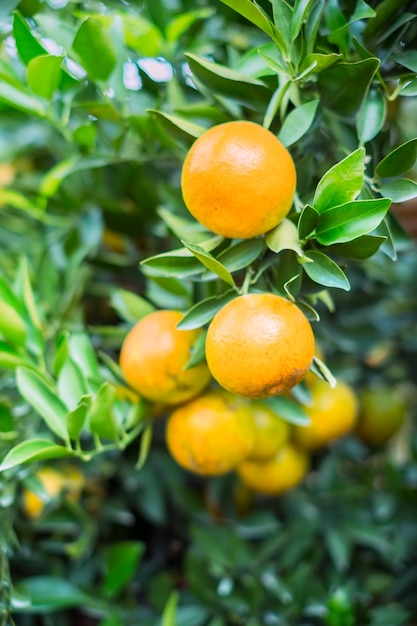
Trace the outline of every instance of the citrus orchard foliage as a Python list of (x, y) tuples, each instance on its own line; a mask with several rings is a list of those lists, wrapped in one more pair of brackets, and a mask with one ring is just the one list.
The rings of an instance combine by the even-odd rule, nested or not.
[[(416, 444), (414, 427), (416, 351), (415, 288), (416, 254), (389, 207), (416, 196), (416, 12), (414, 2), (335, 0), (203, 0), (197, 5), (186, 0), (81, 3), (11, 0), (1, 3), (0, 110), (1, 211), (0, 344), (1, 385), (0, 404), (0, 617), (19, 624), (78, 623), (84, 616), (103, 626), (127, 624), (197, 626), (361, 624), (365, 626), (408, 626), (416, 619), (415, 530)], [(205, 336), (217, 317), (246, 298), (272, 296), (298, 313), (320, 342), (322, 356), (292, 328), (279, 369), (288, 392), (261, 401), (288, 426), (288, 441), (262, 461), (250, 459), (249, 436), (237, 447), (242, 432), (233, 419), (211, 438), (212, 448), (197, 443), (196, 453), (217, 466), (233, 456), (229, 473), (210, 479), (180, 468), (166, 448), (167, 396), (183, 376), (213, 393), (205, 362)], [(173, 334), (184, 348), (171, 347), (155, 365), (167, 359), (176, 371), (156, 374), (157, 395), (131, 389), (147, 353), (155, 357), (159, 344), (146, 335), (128, 357), (133, 359), (132, 380), (119, 359), (124, 341), (156, 311), (180, 311)], [(190, 182), (185, 164), (207, 137), (239, 124), (262, 135), (257, 175), (247, 175), (247, 162), (211, 160), (205, 184)], [(382, 386), (391, 388), (411, 418), (385, 448), (352, 434), (354, 405), (359, 403), (358, 436), (369, 409), (366, 393)], [(68, 462), (82, 465), (86, 485), (77, 500), (58, 493), (32, 522), (24, 511), (24, 489), (42, 495), (34, 474), (46, 463), (64, 476)], [(243, 336), (235, 325), (227, 334), (234, 352), (232, 363), (220, 360), (220, 375), (255, 386), (257, 397), (274, 388), (264, 350), (253, 373), (242, 354), (259, 333)], [(327, 411), (324, 429), (328, 445), (308, 454), (297, 447), (298, 434), (312, 432), (316, 386), (332, 397), (349, 384), (350, 412), (343, 424)], [(239, 230), (222, 230), (206, 219), (221, 196)], [(204, 395), (168, 410), (195, 425), (184, 443), (195, 443), (201, 412), (188, 412)], [(242, 486), (239, 475), (256, 464), (252, 489)], [(250, 221), (273, 206), (273, 215), (255, 231)], [(399, 420), (388, 410), (382, 427), (380, 408), (372, 432)], [(190, 190), (204, 199), (197, 212), (189, 203)], [(241, 401), (256, 416), (259, 401)], [(227, 422), (228, 409), (215, 417)]]

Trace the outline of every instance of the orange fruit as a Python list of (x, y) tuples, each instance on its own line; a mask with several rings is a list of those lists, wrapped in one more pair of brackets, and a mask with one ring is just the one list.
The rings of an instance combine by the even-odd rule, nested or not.
[(139, 321), (127, 334), (122, 346), (120, 356), (120, 366), (128, 384), (144, 398), (162, 405), (173, 405), (186, 401), (200, 393), (207, 385), (210, 379), (210, 374), (206, 364), (202, 363), (190, 368), (184, 369), (190, 358), (193, 346), (201, 330), (180, 330), (175, 328), (183, 316), (182, 312), (171, 310), (163, 310), (150, 313)]
[(77, 501), (85, 484), (85, 476), (76, 466), (70, 465), (59, 471), (51, 467), (45, 466), (41, 468), (36, 472), (35, 477), (40, 481), (44, 495), (40, 495), (28, 488), (24, 489), (22, 496), (23, 500), (23, 508), (29, 518), (35, 519), (39, 518), (43, 511), (46, 504), (58, 496), (65, 491), (66, 495), (68, 499)]
[(363, 391), (360, 397), (360, 415), (355, 433), (359, 438), (371, 447), (376, 447), (384, 445), (399, 431), (405, 420), (407, 409), (403, 396), (397, 390), (381, 385)]
[(249, 238), (258, 236), (272, 229), (283, 220), (291, 208), (296, 186), (296, 173), (294, 163), (290, 154), (273, 133), (259, 125), (248, 121), (233, 121), (217, 125), (204, 132), (194, 143), (189, 151), (183, 164), (181, 184), (184, 201), (191, 214), (202, 224), (214, 233), (231, 238)]
[(218, 475), (226, 473), (235, 468), (251, 451), (254, 441), (254, 423), (251, 411), (246, 401), (223, 390), (209, 391), (179, 407), (170, 415), (167, 422), (166, 439), (169, 451), (178, 464), (188, 470), (201, 475)]
[(304, 449), (312, 450), (324, 447), (329, 443), (342, 437), (352, 430), (356, 421), (358, 409), (358, 404), (355, 394), (350, 386), (338, 379), (337, 385), (332, 389), (326, 381), (317, 380), (311, 389), (312, 404), (303, 407), (310, 420), (310, 424), (306, 426), (294, 426), (294, 435), (296, 444)]
[(289, 438), (290, 430), (289, 424), (281, 418), (266, 404), (260, 401), (255, 401), (249, 404), (254, 418), (255, 428), (255, 438), (254, 445), (248, 457), (248, 458), (259, 461), (268, 459), (276, 454), (278, 450), (286, 444)]
[(217, 312), (209, 326), (206, 341), (206, 357), (209, 368), (213, 376), (221, 386), (232, 392), (245, 397), (262, 398), (284, 393), (300, 382), (309, 369), (314, 353), (314, 337), (310, 323), (297, 306), (280, 296), (267, 293), (256, 293), (236, 297)]
[(309, 458), (307, 453), (290, 444), (287, 444), (277, 452), (275, 456), (262, 462), (249, 459), (244, 460), (237, 468), (238, 474), (243, 484), (259, 494), (272, 495), (277, 495), (288, 490), (293, 488), (300, 483), (308, 471), (309, 465)]

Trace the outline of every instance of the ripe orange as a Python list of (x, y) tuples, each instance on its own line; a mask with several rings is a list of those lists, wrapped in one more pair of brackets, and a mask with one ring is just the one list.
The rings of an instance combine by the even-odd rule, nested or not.
[(293, 488), (300, 483), (308, 471), (309, 465), (309, 458), (306, 452), (297, 448), (289, 443), (277, 452), (275, 456), (263, 462), (246, 459), (236, 468), (242, 483), (257, 493), (268, 495), (277, 495), (288, 490)]
[(23, 509), (30, 518), (35, 519), (39, 518), (43, 511), (46, 504), (65, 491), (68, 499), (73, 500), (78, 500), (82, 490), (85, 485), (85, 479), (84, 475), (76, 466), (70, 465), (63, 470), (59, 471), (51, 467), (45, 466), (41, 468), (36, 472), (35, 476), (40, 482), (44, 492), (43, 496), (39, 495), (30, 489), (25, 488), (22, 495), (23, 501)]
[(232, 392), (245, 397), (262, 398), (284, 393), (300, 382), (309, 369), (314, 353), (314, 337), (310, 323), (296, 305), (279, 296), (266, 293), (255, 293), (236, 297), (217, 312), (209, 326), (206, 341), (206, 355), (208, 365), (213, 376), (221, 386)]
[(296, 171), (291, 155), (274, 134), (257, 124), (249, 121), (233, 121), (217, 125), (204, 132), (193, 144), (184, 161), (181, 183), (184, 201), (191, 214), (202, 224), (215, 233), (230, 238), (248, 238), (255, 237), (272, 229), (284, 219), (292, 205), (296, 184)]
[(180, 311), (162, 310), (151, 313), (140, 320), (128, 333), (123, 343), (120, 355), (120, 366), (129, 385), (134, 389), (144, 398), (162, 405), (173, 405), (186, 401), (200, 393), (207, 385), (210, 379), (210, 374), (205, 362), (185, 370), (185, 367), (191, 355), (192, 348), (200, 332), (199, 330), (180, 330), (176, 328), (183, 315)]
[(335, 388), (331, 388), (326, 381), (317, 380), (311, 389), (312, 404), (303, 408), (310, 419), (310, 424), (306, 426), (294, 426), (294, 432), (295, 440), (298, 446), (308, 450), (318, 449), (324, 447), (329, 443), (342, 437), (350, 432), (355, 425), (358, 409), (358, 403), (355, 395), (351, 387), (339, 379)]
[(371, 447), (375, 447), (383, 445), (397, 433), (403, 424), (405, 419), (407, 410), (404, 399), (397, 390), (384, 386), (380, 385), (373, 388), (367, 389), (360, 395), (360, 414), (356, 432), (357, 436)]
[(235, 468), (248, 454), (251, 450), (254, 442), (254, 423), (252, 414), (246, 401), (222, 390), (216, 390), (207, 392), (174, 410), (168, 419), (166, 434), (167, 446), (174, 459), (183, 467), (195, 473), (203, 475), (218, 475), (226, 473)]
[(273, 457), (287, 442), (290, 434), (290, 428), (288, 424), (267, 405), (260, 401), (253, 401), (250, 405), (255, 424), (255, 438), (254, 445), (248, 457), (250, 459), (260, 461)]

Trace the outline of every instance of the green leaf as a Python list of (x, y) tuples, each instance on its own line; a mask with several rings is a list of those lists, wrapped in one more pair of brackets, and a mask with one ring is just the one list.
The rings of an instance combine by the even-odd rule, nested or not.
[(324, 362), (315, 355), (313, 358), (313, 361), (309, 370), (323, 380), (327, 381), (332, 389), (338, 384), (336, 379), (330, 370)]
[(117, 60), (117, 56), (112, 39), (108, 31), (100, 20), (89, 16), (81, 25), (78, 30), (73, 43), (73, 49), (78, 56), (85, 70), (95, 79), (106, 81), (115, 67)]
[(406, 179), (401, 179), (380, 185), (379, 192), (386, 198), (388, 198), (394, 202), (404, 202), (417, 197), (417, 183), (412, 180)]
[(209, 322), (222, 307), (236, 297), (236, 290), (230, 290), (220, 296), (215, 296), (202, 300), (189, 309), (177, 326), (178, 329), (187, 330), (199, 328)]
[(232, 287), (236, 287), (232, 276), (230, 272), (206, 250), (200, 246), (188, 242), (182, 241), (183, 245), (208, 269)]
[(173, 115), (156, 109), (147, 109), (148, 113), (154, 118), (160, 122), (168, 133), (169, 134), (180, 140), (186, 141), (190, 144), (205, 132), (206, 128), (182, 118), (177, 115)]
[(30, 61), (28, 68), (27, 78), (29, 87), (35, 94), (44, 98), (50, 100), (59, 86), (62, 76), (61, 64), (64, 57), (49, 55), (42, 55), (35, 58)]
[(361, 104), (363, 97), (380, 65), (379, 59), (375, 58), (371, 58), (355, 62), (339, 62), (324, 70), (318, 75), (318, 84), (322, 99), (323, 105), (341, 115), (352, 115), (358, 109)]
[(381, 130), (384, 124), (386, 116), (386, 100), (377, 89), (370, 89), (364, 98), (358, 113), (357, 122), (357, 130), (359, 141), (363, 144), (372, 140)]
[(70, 359), (67, 358), (60, 369), (57, 382), (57, 389), (59, 397), (65, 404), (68, 410), (72, 411), (77, 405), (80, 399), (88, 390), (79, 367)]
[[(172, 212), (160, 206), (157, 210), (157, 212), (167, 226), (180, 240), (185, 239), (194, 243), (198, 244), (207, 239), (209, 233), (206, 228), (205, 228), (194, 219), (187, 219)], [(219, 237), (219, 244), (222, 240)]]
[(47, 117), (47, 113), (46, 104), (44, 100), (34, 95), (22, 86), (13, 85), (0, 77), (0, 100), (8, 105), (13, 109), (21, 110), (26, 113), (34, 115), (38, 117)]
[(66, 420), (67, 431), (70, 439), (74, 441), (78, 441), (81, 432), (86, 420), (90, 405), (91, 396), (85, 396), (81, 401), (78, 406), (67, 415)]
[(5, 339), (18, 346), (24, 346), (26, 339), (26, 327), (22, 318), (13, 307), (3, 301), (0, 301), (0, 332)]
[(281, 223), (265, 235), (265, 242), (270, 250), (276, 253), (289, 249), (295, 251), (298, 256), (303, 256), (303, 252), (301, 248), (298, 236), (298, 231), (296, 225), (288, 219), (286, 217)]
[(417, 157), (417, 137), (406, 142), (399, 146), (391, 152), (378, 163), (375, 171), (376, 175), (382, 178), (390, 178), (398, 176), (408, 172), (413, 167)]
[(31, 602), (28, 609), (23, 609), (23, 612), (38, 613), (46, 613), (61, 610), (68, 609), (72, 607), (87, 606), (89, 603), (89, 598), (75, 585), (71, 582), (67, 580), (53, 576), (38, 576), (21, 580), (20, 583), (30, 596)]
[(207, 331), (203, 329), (199, 334), (197, 338), (192, 347), (191, 355), (184, 368), (186, 370), (196, 366), (205, 361), (205, 347)]
[(292, 10), (284, 0), (272, 0), (273, 15), (274, 23), (284, 42), (285, 48), (281, 51), (287, 55), (288, 55), (292, 45), (292, 34), (291, 30), (292, 22)]
[(23, 366), (35, 369), (37, 367), (29, 362), (26, 356), (20, 352), (3, 341), (0, 341), (0, 368), (9, 369), (14, 369), (19, 366)]
[(338, 288), (348, 291), (351, 289), (347, 278), (344, 273), (336, 263), (326, 255), (324, 253), (317, 251), (310, 251), (305, 253), (305, 255), (311, 262), (303, 263), (303, 268), (310, 279), (317, 283), (327, 287)]
[(285, 50), (285, 41), (277, 28), (258, 4), (256, 4), (250, 0), (220, 0), (225, 4), (230, 7), (264, 32), (273, 40), (281, 51)]
[(364, 260), (373, 256), (387, 239), (385, 236), (365, 235), (346, 243), (336, 244), (332, 246), (329, 252), (334, 253), (343, 257), (356, 260)]
[(13, 29), (13, 33), (15, 40), (18, 53), (25, 66), (29, 64), (31, 60), (39, 56), (47, 54), (46, 50), (34, 36), (31, 31), (29, 25), (19, 11), (14, 11)]
[(213, 62), (190, 53), (186, 53), (186, 57), (193, 75), (205, 85), (214, 95), (222, 95), (232, 99), (252, 109), (263, 110), (266, 105), (269, 101), (271, 93), (268, 87), (261, 81), (257, 79), (251, 78), (227, 67)]
[(291, 23), (291, 40), (294, 41), (298, 36), (310, 10), (315, 0), (295, 0), (294, 8)]
[(138, 459), (135, 465), (135, 469), (138, 470), (142, 469), (148, 457), (151, 446), (153, 434), (153, 428), (150, 423), (144, 430), (140, 439), (140, 443), (139, 454)]
[(391, 202), (388, 198), (376, 199), (349, 202), (345, 204), (327, 210), (321, 214), (319, 222), (316, 228), (316, 239), (323, 245), (328, 245), (347, 242), (367, 234), (372, 231), (381, 223), (389, 209)]
[(288, 147), (300, 140), (307, 132), (310, 128), (314, 120), (317, 110), (319, 104), (319, 100), (312, 100), (296, 108), (286, 117), (278, 135), (278, 137), (284, 146)]
[(77, 172), (97, 168), (106, 167), (114, 160), (112, 156), (100, 157), (93, 156), (84, 158), (78, 154), (73, 154), (58, 163), (49, 170), (44, 176), (39, 185), (39, 190), (42, 195), (48, 197), (52, 197), (57, 191), (65, 178)]
[(45, 460), (69, 456), (73, 455), (72, 451), (65, 447), (56, 444), (50, 440), (42, 439), (31, 439), (19, 443), (14, 447), (8, 451), (0, 466), (0, 472), (1, 472), (27, 462)]
[(42, 330), (42, 326), (36, 304), (30, 277), (28, 259), (24, 256), (22, 256), (19, 265), (19, 270), (17, 278), (19, 282), (19, 294), (24, 303), (30, 322), (35, 329)]
[(298, 425), (308, 425), (311, 421), (302, 407), (302, 406), (293, 400), (282, 396), (275, 396), (261, 401), (269, 406), (280, 417), (287, 422)]
[(176, 618), (177, 609), (179, 600), (179, 593), (176, 591), (172, 591), (165, 605), (162, 616), (162, 622), (161, 626), (178, 626)]
[(91, 405), (88, 416), (88, 423), (91, 432), (99, 437), (112, 440), (117, 440), (118, 436), (118, 430), (113, 409), (113, 405), (116, 398), (116, 388), (108, 382), (104, 382), (101, 386)]
[(302, 62), (299, 70), (300, 74), (305, 78), (311, 74), (315, 74), (320, 72), (331, 66), (341, 59), (342, 55), (334, 53), (329, 54), (315, 53), (311, 53), (306, 56)]
[(239, 242), (229, 247), (220, 253), (216, 258), (220, 262), (231, 272), (239, 271), (245, 268), (254, 262), (265, 250), (265, 245), (262, 238), (255, 238)]
[(138, 541), (121, 541), (110, 545), (106, 549), (104, 557), (104, 561), (106, 572), (103, 584), (103, 593), (108, 598), (115, 598), (132, 579), (136, 571), (140, 561), (145, 551), (145, 543)]
[(50, 430), (58, 437), (65, 441), (68, 441), (66, 422), (67, 409), (64, 403), (60, 399), (54, 389), (37, 373), (27, 368), (19, 367), (16, 372), (16, 379), (18, 390), (21, 395), (28, 403), (43, 419)]
[(200, 8), (192, 11), (182, 12), (176, 17), (170, 17), (166, 26), (166, 40), (169, 42), (177, 42), (182, 35), (184, 33), (197, 21), (201, 19), (207, 20), (209, 18), (214, 14), (215, 10), (214, 8)]
[(303, 210), (301, 214), (298, 222), (298, 226), (299, 240), (304, 241), (312, 237), (314, 233), (320, 218), (320, 214), (311, 205), (306, 205)]
[(86, 380), (91, 379), (100, 379), (100, 373), (97, 358), (89, 336), (88, 334), (79, 332), (81, 333), (73, 333), (69, 336), (68, 347), (71, 358), (79, 368)]
[(413, 72), (413, 73), (417, 73), (417, 50), (406, 50), (398, 54), (392, 55), (392, 60)]
[(362, 147), (356, 150), (334, 166), (325, 173), (319, 182), (315, 192), (313, 206), (320, 214), (332, 207), (338, 206), (355, 199), (360, 193), (362, 186), (364, 177), (365, 155), (365, 149)]
[(132, 292), (120, 288), (111, 290), (110, 301), (111, 305), (124, 321), (135, 323), (147, 315), (153, 312), (156, 309), (149, 302), (140, 296)]

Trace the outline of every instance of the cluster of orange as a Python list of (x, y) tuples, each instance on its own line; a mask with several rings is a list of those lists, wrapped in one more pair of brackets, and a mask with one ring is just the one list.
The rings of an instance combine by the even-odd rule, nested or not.
[[(167, 446), (174, 459), (187, 470), (205, 476), (214, 476), (236, 470), (243, 483), (258, 493), (277, 494), (293, 487), (303, 479), (309, 468), (309, 451), (319, 449), (353, 429), (357, 413), (356, 397), (349, 386), (340, 381), (334, 389), (309, 372), (306, 379), (311, 395), (311, 403), (304, 408), (310, 420), (310, 426), (291, 426), (272, 410), (268, 403), (253, 397), (251, 386), (247, 397), (210, 384), (211, 379), (210, 369), (206, 363), (187, 368), (193, 346), (201, 330), (178, 330), (177, 325), (183, 316), (179, 311), (164, 310), (152, 313), (140, 320), (125, 337), (120, 356), (120, 365), (128, 383), (138, 394), (152, 402), (165, 405), (168, 416), (166, 431)], [(244, 366), (239, 364), (234, 376), (229, 370), (229, 379), (241, 382)], [(265, 373), (261, 370), (256, 378), (261, 380)]]

